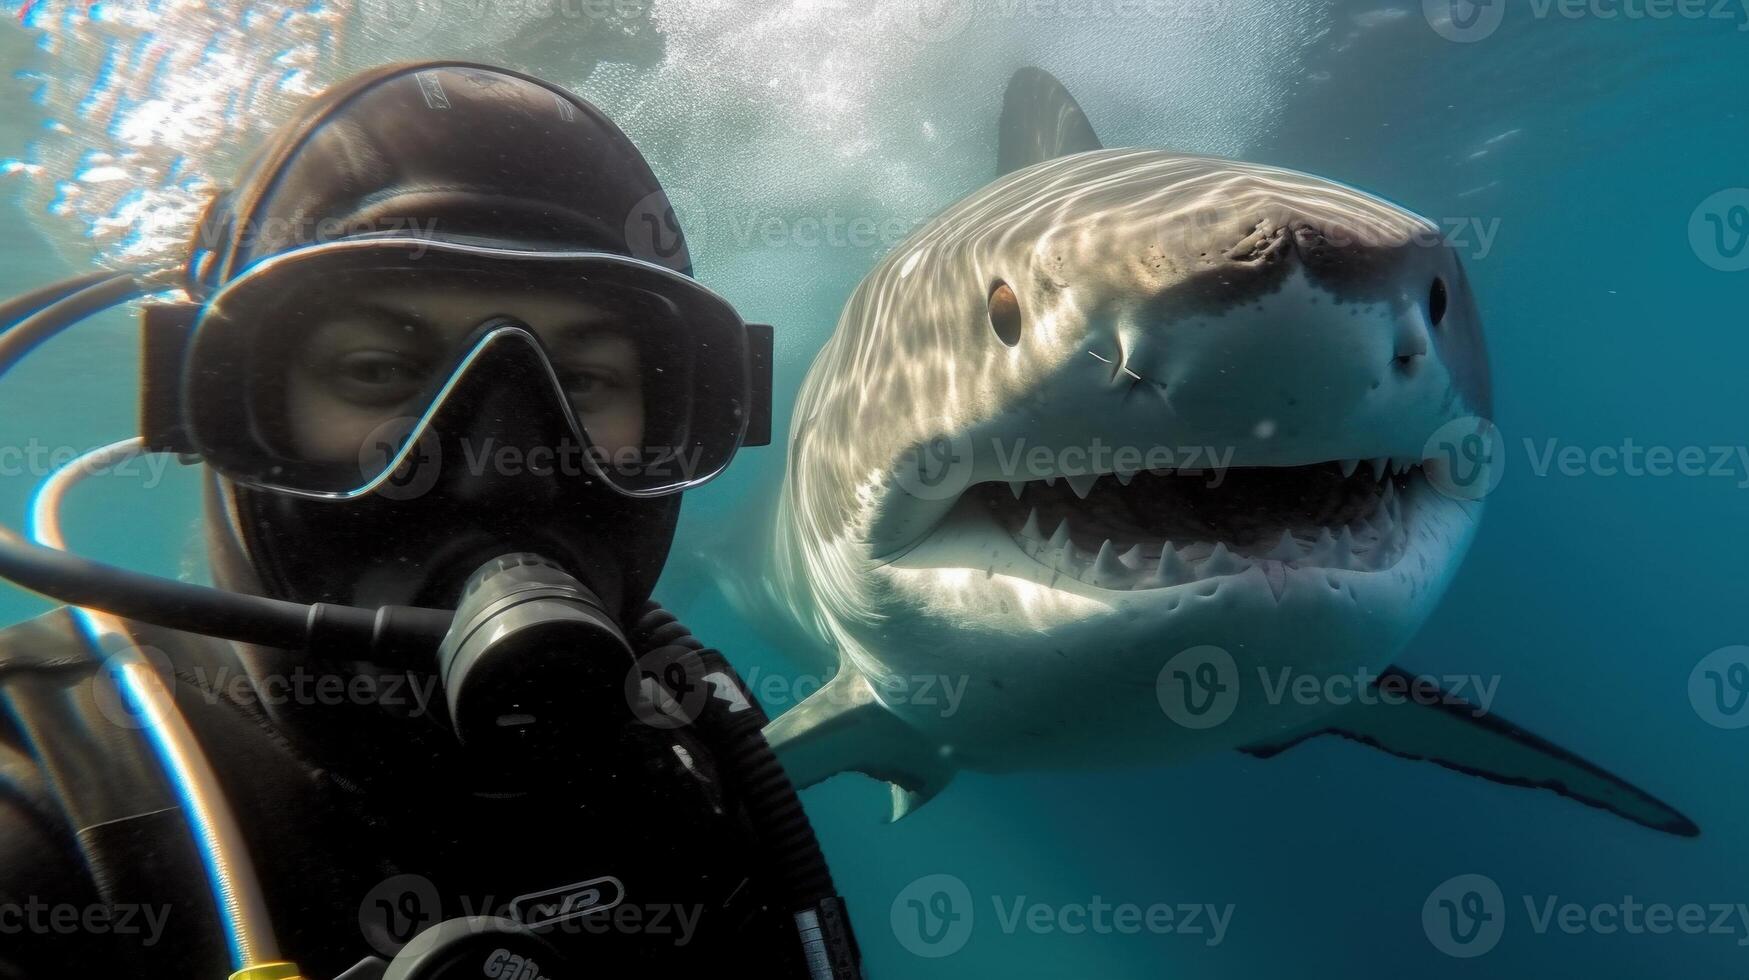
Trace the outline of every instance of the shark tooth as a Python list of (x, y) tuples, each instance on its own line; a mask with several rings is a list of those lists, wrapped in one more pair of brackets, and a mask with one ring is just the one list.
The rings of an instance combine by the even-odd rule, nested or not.
[(1074, 544), (1066, 542), (1058, 548), (1046, 552), (1050, 566), (1073, 577), (1080, 577), (1081, 571), (1084, 561), (1077, 559)]
[(1068, 521), (1065, 517), (1059, 523), (1048, 542), (1047, 547), (1054, 550), (1063, 548), (1069, 544), (1070, 537)]
[(1037, 507), (1031, 509), (1021, 531), (1022, 536), (1030, 540), (1039, 541), (1043, 540)]
[(1069, 533), (1069, 526), (1066, 518), (1059, 522), (1056, 530), (1047, 542), (1041, 546), (1038, 558), (1041, 562), (1062, 572), (1075, 575), (1078, 567), (1075, 557), (1074, 546)]
[(1330, 566), (1335, 562), (1338, 549), (1337, 541), (1328, 527), (1322, 527), (1317, 538), (1306, 557), (1309, 564), (1319, 566)]
[(1273, 560), (1264, 560), (1259, 565), (1275, 600), (1279, 603), (1285, 590), (1287, 571), (1286, 565), (1279, 561)]
[(1357, 567), (1355, 563), (1355, 556), (1356, 542), (1351, 528), (1346, 525), (1336, 537), (1335, 542), (1335, 553), (1330, 563), (1331, 567), (1350, 569)]
[(1136, 474), (1134, 470), (1126, 472), (1120, 470), (1115, 473), (1116, 478), (1121, 486), (1128, 487), (1132, 482)]
[(1025, 489), (1026, 481), (1010, 481), (1009, 484), (1013, 497), (1017, 500), (1021, 499)]
[(1358, 469), (1359, 463), (1359, 459), (1345, 459), (1340, 461), (1340, 466), (1342, 475), (1345, 479), (1353, 476)]
[(1284, 529), (1276, 545), (1267, 553), (1266, 557), (1282, 562), (1297, 561), (1302, 557), (1302, 549), (1299, 543), (1288, 530)]
[(1250, 567), (1250, 563), (1234, 555), (1226, 546), (1224, 542), (1218, 542), (1209, 556), (1203, 563), (1200, 570), (1203, 577), (1225, 576), (1239, 573)]
[(1143, 549), (1139, 543), (1134, 545), (1118, 558), (1128, 568), (1133, 571), (1140, 570), (1144, 563)]
[(1102, 588), (1114, 589), (1127, 582), (1131, 576), (1131, 571), (1119, 558), (1111, 541), (1107, 539), (1102, 544), (1093, 564), (1092, 584)]
[(1387, 457), (1378, 457), (1368, 460), (1375, 482), (1382, 481), (1389, 473), (1389, 461)]
[(1169, 541), (1164, 543), (1160, 561), (1148, 582), (1158, 586), (1174, 586), (1188, 583), (1195, 580), (1195, 574)]
[(1381, 538), (1386, 537), (1395, 525), (1395, 514), (1392, 508), (1382, 502), (1366, 517), (1366, 523), (1376, 531)]
[(1085, 499), (1099, 479), (1098, 475), (1089, 474), (1067, 477), (1066, 480), (1072, 489), (1079, 498)]

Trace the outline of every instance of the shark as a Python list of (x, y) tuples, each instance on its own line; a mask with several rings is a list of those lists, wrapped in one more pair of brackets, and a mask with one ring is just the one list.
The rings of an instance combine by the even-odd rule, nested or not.
[(793, 782), (802, 788), (847, 771), (891, 783), (894, 821), (938, 795), (957, 773), (1164, 765), (1227, 750), (1267, 759), (1325, 734), (1508, 785), (1542, 788), (1668, 834), (1696, 836), (1696, 824), (1647, 792), (1491, 712), (1486, 701), (1391, 665), (1446, 592), (1478, 529), (1487, 487), (1491, 376), (1478, 303), (1458, 253), (1429, 219), (1338, 181), (1270, 166), (1152, 149), (1105, 149), (1076, 99), (1048, 71), (1024, 67), (1009, 80), (998, 125), (997, 179), (942, 211), (884, 257), (854, 290), (797, 394), (776, 510), (756, 547), (759, 571), (734, 577), (730, 597), (788, 652), (830, 679), (767, 726), (766, 735)]

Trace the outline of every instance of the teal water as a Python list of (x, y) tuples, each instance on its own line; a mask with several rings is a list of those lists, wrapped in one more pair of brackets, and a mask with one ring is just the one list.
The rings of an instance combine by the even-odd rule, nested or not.
[[(1465, 257), (1485, 314), (1508, 464), (1474, 549), (1443, 605), (1399, 661), (1418, 671), (1498, 678), (1497, 711), (1649, 789), (1699, 822), (1699, 840), (1670, 839), (1544, 793), (1505, 788), (1330, 740), (1264, 762), (1229, 755), (1171, 769), (984, 777), (969, 773), (912, 818), (885, 826), (886, 788), (847, 776), (805, 793), (875, 977), (1737, 977), (1749, 974), (1749, 920), (1694, 934), (1537, 926), (1524, 904), (1749, 904), (1749, 730), (1721, 727), (1689, 695), (1689, 676), (1711, 651), (1748, 642), (1749, 467), (1713, 477), (1538, 473), (1544, 447), (1734, 447), (1748, 444), (1749, 272), (1722, 272), (1731, 241), (1690, 240), (1702, 202), (1749, 184), (1748, 17), (1740, 6), (1683, 6), (1729, 16), (1650, 18), (1657, 4), (1575, 8), (1514, 1), (1494, 34), (1467, 44), (1442, 38), (1419, 3), (946, 3), (868, 8), (846, 2), (637, 4), (623, 20), (565, 16), (547, 5), (423, 2), (401, 5), (157, 5), (159, 21), (129, 19), (129, 5), (53, 5), (5, 1), (0, 53), (13, 87), (0, 131), (7, 237), (0, 245), (0, 292), (105, 263), (159, 256), (190, 204), (304, 91), (381, 60), (458, 55), (527, 69), (573, 86), (624, 125), (671, 190), (693, 237), (700, 276), (779, 333), (778, 418), (855, 283), (907, 228), (991, 176), (1001, 84), (1023, 63), (1048, 67), (1073, 90), (1109, 145), (1165, 146), (1311, 170), (1381, 193), (1475, 240)], [(92, 447), (132, 433), (136, 368), (131, 317), (116, 313), (43, 350), (0, 390), (0, 447)], [(164, 574), (200, 577), (193, 473), (101, 481), (76, 497), (68, 519), (73, 541), (91, 555)], [(697, 556), (771, 491), (782, 452), (765, 448), (691, 499), (662, 597), (746, 674), (794, 671), (700, 581)], [(1005, 921), (1013, 907), (1091, 905), (1231, 905), (1224, 935), (1045, 929)], [(1499, 945), (1468, 960), (1440, 952), (1423, 923), (1423, 906), (1444, 881), (1484, 874), (1504, 893)], [(936, 874), (964, 883), (971, 933), (951, 954), (919, 943), (907, 888)], [(159, 45), (227, 53), (241, 68), (200, 78), (161, 68)], [(17, 520), (36, 481), (27, 464), (0, 471), (0, 516)], [(870, 241), (808, 244), (804, 223), (862, 219)], [(5, 590), (0, 618), (10, 622), (47, 606)]]

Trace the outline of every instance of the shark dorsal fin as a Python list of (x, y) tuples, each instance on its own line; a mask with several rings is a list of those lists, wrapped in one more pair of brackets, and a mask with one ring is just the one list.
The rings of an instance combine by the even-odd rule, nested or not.
[(1103, 148), (1102, 144), (1080, 106), (1060, 81), (1043, 69), (1028, 66), (1017, 70), (1008, 83), (999, 123), (998, 144), (998, 175), (1005, 175), (1051, 158)]

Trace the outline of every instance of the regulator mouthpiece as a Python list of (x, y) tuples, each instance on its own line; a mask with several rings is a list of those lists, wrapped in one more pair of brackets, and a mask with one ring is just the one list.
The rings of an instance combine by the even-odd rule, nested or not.
[(452, 723), (459, 739), (466, 745), (514, 748), (541, 742), (553, 734), (600, 734), (616, 729), (633, 715), (624, 693), (625, 678), (636, 660), (623, 632), (594, 593), (563, 569), (539, 555), (522, 553), (502, 556), (485, 564), (470, 577), (451, 626), (438, 651), (438, 664)]

